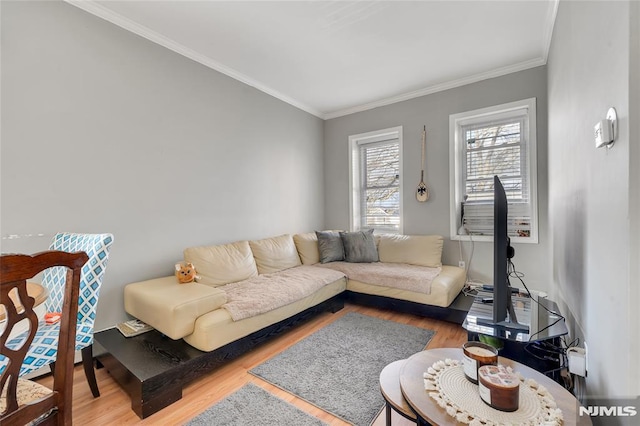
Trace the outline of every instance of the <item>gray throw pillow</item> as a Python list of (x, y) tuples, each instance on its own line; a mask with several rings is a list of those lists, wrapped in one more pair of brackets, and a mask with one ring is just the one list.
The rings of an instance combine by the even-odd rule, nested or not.
[(345, 256), (344, 252), (343, 243), (339, 232), (335, 231), (316, 231), (318, 242), (318, 246), (320, 257), (320, 262), (324, 264), (335, 261), (343, 261)]
[(379, 257), (375, 241), (373, 235), (373, 229), (365, 231), (349, 232), (339, 232), (344, 246), (345, 259), (347, 262), (358, 263), (366, 263), (377, 262), (379, 261)]

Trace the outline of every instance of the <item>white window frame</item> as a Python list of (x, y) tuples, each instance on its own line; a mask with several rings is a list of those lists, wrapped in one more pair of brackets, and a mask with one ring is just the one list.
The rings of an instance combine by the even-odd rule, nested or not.
[(529, 196), (531, 207), (531, 231), (529, 237), (511, 237), (511, 242), (522, 243), (538, 243), (537, 185), (537, 158), (536, 147), (537, 143), (536, 122), (536, 97), (523, 100), (450, 115), (449, 121), (450, 165), (450, 234), (452, 240), (472, 241), (493, 241), (493, 235), (469, 235), (461, 232), (461, 205), (464, 199), (465, 187), (465, 179), (463, 175), (466, 161), (466, 147), (463, 132), (464, 126), (491, 122), (508, 118), (515, 118), (524, 115), (524, 128), (521, 134), (524, 139), (527, 151), (524, 166), (525, 170), (528, 174), (529, 188)]
[(377, 143), (393, 139), (397, 139), (399, 147), (399, 213), (400, 219), (398, 231), (387, 228), (376, 228), (375, 231), (387, 233), (397, 233), (402, 234), (403, 230), (403, 186), (402, 181), (403, 159), (403, 131), (402, 126), (398, 126), (390, 128), (359, 134), (349, 136), (349, 163), (350, 167), (349, 180), (349, 204), (350, 208), (349, 217), (350, 221), (349, 226), (351, 231), (355, 231), (363, 229), (361, 225), (362, 221), (361, 194), (363, 184), (361, 159), (359, 153), (359, 147), (364, 144)]

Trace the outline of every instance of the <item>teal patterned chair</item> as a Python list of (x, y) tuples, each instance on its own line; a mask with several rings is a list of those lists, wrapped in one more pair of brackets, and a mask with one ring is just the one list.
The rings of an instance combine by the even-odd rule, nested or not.
[[(83, 266), (81, 274), (76, 336), (76, 351), (81, 351), (83, 365), (86, 377), (94, 397), (99, 397), (99, 393), (93, 363), (93, 340), (94, 324), (100, 288), (102, 283), (113, 240), (113, 234), (91, 234), (57, 233), (54, 238), (49, 249), (70, 252), (85, 251), (89, 257), (88, 262)], [(57, 344), (60, 324), (49, 325), (41, 321), (33, 341), (20, 371), (20, 377), (47, 365), (54, 371), (57, 352)], [(45, 303), (46, 312), (61, 312), (64, 295), (64, 286), (66, 274), (64, 268), (50, 268), (43, 273), (42, 285), (48, 289), (49, 295)], [(23, 336), (18, 336), (8, 342), (7, 346), (19, 346), (23, 340)], [(0, 371), (4, 367), (0, 361)]]

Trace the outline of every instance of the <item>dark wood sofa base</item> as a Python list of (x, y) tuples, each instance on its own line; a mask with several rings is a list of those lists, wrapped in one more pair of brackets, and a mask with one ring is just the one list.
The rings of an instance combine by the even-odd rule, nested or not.
[(210, 352), (203, 352), (189, 345), (182, 340), (172, 340), (155, 330), (127, 339), (115, 328), (99, 332), (94, 335), (96, 345), (97, 361), (105, 367), (112, 376), (129, 395), (133, 411), (143, 419), (182, 398), (183, 386), (235, 358), (251, 350), (261, 343), (285, 332), (301, 324), (320, 313), (328, 311), (335, 313), (344, 308), (344, 297), (340, 294), (294, 316), (267, 327)]
[(474, 298), (460, 294), (449, 307), (444, 308), (377, 296), (346, 291), (329, 299), (294, 316), (260, 330), (211, 352), (203, 352), (189, 345), (182, 340), (172, 340), (155, 330), (130, 338), (125, 338), (115, 327), (95, 334), (97, 361), (104, 366), (130, 397), (132, 408), (137, 415), (143, 419), (182, 398), (183, 386), (229, 361), (251, 350), (262, 342), (288, 331), (320, 313), (328, 311), (335, 313), (343, 308), (345, 300), (357, 304), (398, 311), (461, 324), (464, 320)]
[(346, 301), (356, 304), (373, 307), (381, 309), (387, 309), (431, 318), (455, 323), (462, 324), (473, 302), (473, 297), (460, 293), (452, 303), (446, 308), (386, 297), (354, 292), (348, 290), (343, 293)]

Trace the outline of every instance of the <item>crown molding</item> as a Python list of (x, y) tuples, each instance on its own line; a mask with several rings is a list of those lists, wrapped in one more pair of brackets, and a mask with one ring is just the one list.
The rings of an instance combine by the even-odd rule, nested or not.
[(368, 103), (326, 113), (323, 118), (326, 120), (340, 117), (415, 98), (458, 87), (488, 79), (497, 77), (547, 64), (555, 24), (560, 0), (552, 0), (547, 19), (547, 24), (544, 32), (542, 57), (478, 74), (447, 82), (431, 86), (415, 91)]
[(485, 80), (528, 69), (546, 64), (546, 59), (542, 58), (535, 59), (496, 69), (490, 71), (435, 85), (429, 86), (425, 88), (372, 102), (340, 110), (325, 114), (324, 119), (326, 120), (352, 114), (408, 100), (458, 87)]
[(542, 57), (455, 80), (433, 85), (414, 91), (343, 109), (325, 113), (287, 96), (249, 77), (210, 58), (184, 46), (101, 5), (92, 0), (64, 0), (65, 2), (177, 53), (252, 87), (319, 118), (325, 120), (336, 118), (408, 100), (477, 82), (536, 67), (546, 65), (559, 5), (559, 0), (553, 0), (549, 11), (548, 24), (545, 29), (544, 46)]
[(114, 12), (92, 0), (63, 0), (67, 3), (118, 26), (124, 29), (173, 51), (190, 59), (252, 87), (319, 118), (324, 119), (324, 114), (316, 109), (295, 100), (249, 77), (210, 58), (184, 46), (150, 29)]

